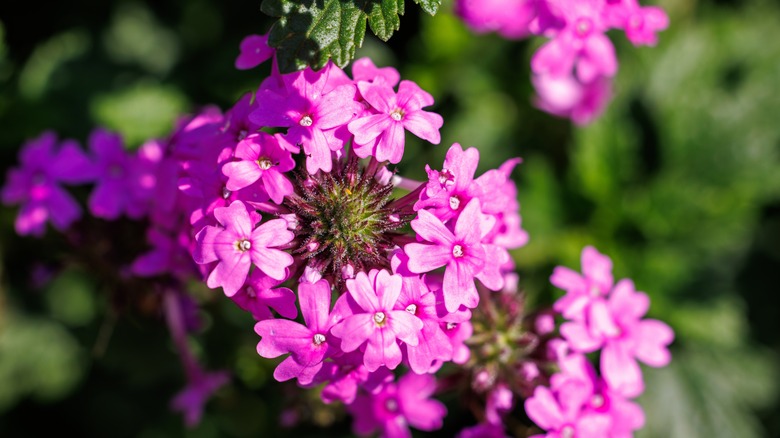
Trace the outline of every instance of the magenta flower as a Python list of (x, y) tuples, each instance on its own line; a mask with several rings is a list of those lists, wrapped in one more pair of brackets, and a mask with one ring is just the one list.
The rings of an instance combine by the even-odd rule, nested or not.
[(365, 343), (364, 364), (369, 371), (376, 371), (381, 365), (393, 370), (401, 363), (402, 355), (397, 339), (413, 346), (418, 346), (418, 335), (424, 326), (422, 321), (404, 310), (395, 310), (394, 307), (401, 292), (402, 278), (398, 275), (391, 275), (387, 271), (372, 269), (367, 276), (362, 270), (352, 279), (346, 281), (347, 290), (359, 308), (355, 314), (347, 317), (332, 329), (333, 335), (341, 339), (341, 349), (346, 352), (352, 352)]
[[(332, 167), (331, 152), (341, 150), (346, 139), (339, 133), (337, 128), (344, 126), (361, 110), (361, 105), (355, 101), (356, 87), (350, 83), (343, 83), (343, 78), (349, 80), (339, 68), (330, 64), (325, 68), (316, 73), (310, 69), (282, 76), (285, 88), (280, 90), (262, 89), (258, 92), (259, 108), (249, 116), (250, 120), (262, 126), (277, 127), (287, 127), (288, 131), (282, 138), (293, 147), (301, 144), (307, 156), (306, 164), (307, 170), (311, 175), (321, 169), (329, 173)], [(335, 87), (335, 83), (344, 84)]]
[(566, 437), (589, 438), (602, 438), (607, 437), (610, 430), (611, 421), (608, 415), (582, 409), (593, 396), (592, 388), (583, 382), (575, 381), (568, 381), (554, 392), (544, 386), (539, 386), (535, 388), (533, 396), (525, 400), (525, 410), (528, 417), (547, 433), (543, 435), (535, 435), (534, 438), (562, 438)]
[(170, 403), (170, 408), (183, 414), (186, 425), (191, 428), (197, 426), (200, 422), (205, 404), (214, 392), (229, 382), (230, 376), (226, 371), (208, 372), (199, 370), (191, 379), (186, 387), (173, 398)]
[(274, 376), (279, 382), (295, 378), (303, 385), (310, 383), (322, 367), (322, 363), (329, 351), (329, 346), (335, 341), (329, 333), (332, 326), (341, 316), (337, 313), (329, 313), (331, 298), (330, 286), (326, 280), (321, 280), (314, 284), (301, 283), (298, 288), (298, 296), (305, 325), (285, 319), (269, 319), (258, 322), (255, 326), (255, 332), (262, 337), (257, 346), (257, 353), (262, 357), (273, 358), (287, 353), (291, 355), (280, 363), (274, 372)]
[(394, 308), (404, 310), (420, 319), (423, 323), (423, 328), (418, 334), (418, 346), (405, 345), (410, 368), (417, 374), (429, 373), (437, 361), (441, 362), (448, 361), (452, 358), (453, 348), (441, 324), (443, 319), (438, 316), (436, 294), (429, 290), (421, 278), (417, 275), (410, 277), (403, 277), (402, 290)]
[(418, 237), (428, 243), (409, 243), (403, 249), (409, 258), (408, 269), (415, 273), (425, 273), (446, 265), (442, 289), (447, 312), (454, 312), (462, 305), (468, 308), (475, 308), (480, 300), (474, 282), (475, 278), (479, 279), (485, 286), (492, 290), (499, 290), (503, 285), (503, 278), (498, 271), (503, 258), (496, 259), (490, 256), (498, 256), (495, 245), (482, 245), (481, 240), (482, 234), (492, 228), (493, 223), (485, 219), (480, 210), (479, 201), (475, 199), (470, 201), (456, 221), (453, 234), (437, 217), (425, 210), (418, 211), (418, 217), (410, 223)]
[(235, 191), (240, 190), (260, 180), (267, 193), (275, 203), (281, 204), (284, 197), (293, 193), (293, 187), (291, 181), (283, 174), (293, 169), (295, 165), (290, 152), (282, 149), (275, 137), (264, 132), (249, 135), (239, 142), (236, 148), (235, 157), (241, 161), (229, 162), (223, 165), (222, 172), (228, 179), (226, 186), (227, 190)]
[(243, 70), (254, 68), (272, 57), (275, 50), (267, 45), (268, 35), (249, 35), (242, 40), (240, 47), (240, 53), (235, 62), (236, 69)]
[(234, 295), (230, 297), (240, 308), (251, 313), (257, 321), (272, 319), (273, 315), (270, 309), (275, 310), (281, 317), (292, 319), (296, 318), (298, 313), (295, 305), (296, 297), (293, 291), (285, 287), (278, 287), (283, 281), (276, 280), (264, 274), (259, 270), (254, 270), (247, 279), (244, 286)]
[(363, 364), (363, 356), (360, 351), (348, 352), (335, 357), (329, 362), (325, 362), (321, 370), (315, 378), (314, 384), (327, 382), (321, 391), (321, 398), (325, 404), (329, 404), (339, 400), (348, 406), (354, 402), (360, 388), (370, 393), (376, 393), (386, 384), (394, 380), (394, 374), (386, 368), (382, 367), (373, 372), (369, 372)]
[(70, 140), (64, 141), (60, 147), (56, 148), (56, 135), (52, 132), (46, 132), (24, 144), (19, 155), (21, 167), (9, 170), (7, 182), (0, 195), (4, 204), (23, 204), (15, 221), (15, 228), (18, 234), (25, 235), (42, 236), (45, 230), (45, 224), (48, 219), (57, 230), (64, 231), (81, 216), (81, 209), (75, 200), (58, 184), (63, 183), (76, 184), (90, 182), (94, 177), (94, 168), (76, 142)]
[(367, 435), (379, 429), (383, 437), (392, 438), (411, 438), (410, 426), (426, 431), (432, 431), (441, 428), (443, 419), (447, 412), (445, 407), (441, 402), (430, 398), (436, 388), (436, 379), (429, 374), (419, 375), (412, 373), (408, 373), (399, 379), (397, 384), (391, 383), (384, 385), (378, 393), (369, 395), (361, 394), (348, 408), (355, 418), (353, 428), (358, 435)]
[(211, 288), (222, 286), (227, 296), (232, 296), (242, 287), (248, 275), (251, 264), (273, 279), (282, 280), (286, 275), (286, 268), (294, 262), (292, 256), (278, 249), (273, 248), (289, 243), (295, 235), (287, 229), (287, 223), (282, 219), (271, 220), (253, 229), (253, 222), (245, 204), (240, 201), (235, 201), (228, 207), (219, 207), (214, 210), (215, 217), (221, 226), (206, 226), (196, 235), (197, 245), (193, 254), (196, 263), (203, 264), (219, 261), (207, 279), (207, 285)]
[(550, 74), (542, 74), (533, 76), (532, 81), (537, 93), (535, 105), (543, 110), (560, 117), (570, 118), (575, 124), (582, 125), (590, 123), (603, 112), (612, 97), (612, 80), (607, 77), (599, 77), (588, 83), (582, 83), (571, 75), (557, 76)]
[(554, 270), (550, 280), (553, 285), (566, 291), (566, 295), (557, 300), (553, 307), (555, 311), (560, 312), (566, 319), (584, 320), (586, 307), (595, 300), (609, 294), (613, 287), (612, 262), (610, 258), (600, 253), (590, 245), (582, 249), (581, 257), (582, 275), (566, 267), (558, 266)]
[(372, 154), (379, 162), (388, 161), (394, 164), (400, 162), (404, 149), (404, 128), (417, 136), (434, 144), (438, 144), (440, 140), (439, 130), (443, 123), (442, 116), (420, 109), (434, 104), (433, 96), (423, 90), (413, 82), (404, 80), (400, 84), (398, 93), (393, 92), (392, 86), (384, 82), (358, 82), (358, 88), (362, 96), (378, 113), (366, 115), (349, 122), (348, 129), (354, 136), (354, 151), (362, 159)]
[(118, 134), (111, 133), (103, 129), (98, 128), (91, 133), (89, 139), (89, 147), (96, 160), (97, 170), (96, 185), (91, 194), (88, 201), (89, 210), (94, 216), (111, 220), (116, 219), (124, 213), (133, 218), (140, 218), (144, 213), (143, 204), (138, 202), (136, 194), (133, 188), (133, 176), (136, 171), (136, 159), (125, 151), (122, 139)]
[(496, 32), (508, 39), (517, 39), (525, 37), (530, 33), (529, 25), (536, 16), (536, 0), (456, 0), (455, 5), (455, 13), (474, 31), (478, 33)]
[(644, 385), (637, 359), (653, 367), (661, 367), (667, 365), (671, 358), (667, 346), (674, 340), (674, 334), (671, 328), (663, 322), (652, 319), (641, 319), (646, 313), (649, 307), (649, 299), (646, 294), (634, 290), (633, 282), (624, 278), (615, 286), (608, 299), (598, 298), (591, 303), (586, 310), (586, 320), (563, 323), (560, 330), (574, 352), (588, 353), (601, 347), (601, 373), (610, 387), (625, 397), (635, 397), (643, 391)]
[(669, 18), (663, 9), (653, 6), (645, 7), (641, 7), (637, 0), (620, 0), (613, 2), (607, 2), (606, 12), (611, 25), (624, 30), (627, 38), (636, 46), (642, 45), (653, 46), (658, 42), (657, 32), (664, 30), (669, 26)]
[(604, 380), (597, 377), (594, 368), (584, 355), (578, 354), (573, 354), (558, 361), (562, 372), (556, 374), (551, 377), (551, 385), (553, 390), (563, 387), (567, 382), (575, 381), (585, 385), (590, 396), (583, 404), (582, 409), (588, 412), (607, 415), (610, 421), (610, 437), (631, 437), (633, 432), (643, 426), (645, 418), (642, 408), (637, 404), (628, 400), (608, 386)]
[(558, 29), (553, 39), (541, 47), (532, 58), (531, 64), (533, 72), (537, 74), (549, 74), (555, 77), (567, 76), (576, 67), (577, 78), (584, 83), (591, 82), (600, 76), (613, 76), (617, 70), (617, 61), (612, 43), (605, 34), (609, 27), (602, 13), (602, 0), (565, 0), (548, 3), (552, 13), (562, 24), (562, 28)]
[(394, 67), (385, 67), (377, 68), (370, 58), (364, 57), (354, 61), (352, 65), (352, 74), (355, 82), (362, 81), (373, 82), (380, 81), (384, 81), (385, 84), (391, 87), (395, 87), (400, 80), (400, 74)]

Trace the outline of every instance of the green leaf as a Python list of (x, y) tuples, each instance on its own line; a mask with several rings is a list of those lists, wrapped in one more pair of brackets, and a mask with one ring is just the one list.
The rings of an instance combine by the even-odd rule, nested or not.
[[(354, 58), (356, 49), (363, 45), (367, 23), (378, 38), (387, 41), (400, 26), (400, 15), (404, 15), (404, 0), (264, 0), (260, 8), (265, 14), (280, 18), (270, 30), (269, 45), (277, 49), (277, 59), (281, 73), (287, 73), (309, 67), (316, 69), (322, 68), (330, 58), (337, 65), (343, 68)], [(440, 1), (420, 0), (421, 7), (429, 13), (435, 13)]]
[(441, 0), (414, 0), (425, 12), (432, 16), (436, 14), (441, 4)]

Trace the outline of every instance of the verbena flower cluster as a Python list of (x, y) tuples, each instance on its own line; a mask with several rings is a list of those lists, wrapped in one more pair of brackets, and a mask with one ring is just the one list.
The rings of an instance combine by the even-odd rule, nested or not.
[(546, 37), (548, 41), (540, 47), (531, 60), (532, 80), (537, 93), (536, 103), (539, 108), (556, 115), (569, 118), (579, 124), (588, 124), (603, 111), (612, 96), (612, 79), (619, 68), (613, 44), (605, 34), (610, 30), (621, 30), (632, 44), (652, 46), (657, 43), (657, 33), (668, 27), (668, 16), (661, 8), (653, 6), (642, 7), (637, 0), (455, 0), (455, 11), (474, 32), (496, 32), (508, 39), (519, 39), (534, 35)]
[[(60, 142), (48, 132), (22, 146), (19, 168), (11, 170), (1, 196), (4, 204), (22, 204), (15, 226), (20, 235), (42, 236), (48, 223), (78, 240), (81, 207), (62, 185), (93, 184), (85, 204), (93, 217), (113, 222), (124, 216), (145, 225), (149, 250), (136, 256), (124, 275), (148, 279), (147, 286), (159, 296), (189, 383), (171, 402), (191, 426), (197, 424), (208, 397), (229, 380), (227, 372), (205, 372), (187, 345), (187, 335), (197, 327), (186, 285), (194, 278), (217, 290), (256, 319), (257, 353), (264, 358), (283, 358), (273, 373), (277, 381), (295, 380), (304, 388), (318, 387), (324, 403), (342, 402), (354, 417), (354, 432), (392, 437), (410, 437), (409, 427), (429, 431), (441, 428), (448, 409), (432, 395), (455, 390), (469, 400), (479, 424), (460, 432), (463, 437), (521, 434), (508, 420), (518, 399), (525, 399), (526, 414), (551, 437), (626, 437), (643, 424), (642, 409), (628, 400), (643, 391), (643, 381), (637, 360), (656, 367), (667, 364), (673, 333), (663, 322), (643, 319), (650, 301), (627, 280), (613, 284), (610, 260), (589, 247), (583, 253), (583, 276), (565, 268), (556, 269), (551, 282), (567, 292), (551, 310), (527, 312), (509, 251), (525, 245), (529, 237), (521, 227), (516, 185), (510, 177), (520, 158), (477, 176), (479, 151), (452, 144), (442, 165), (426, 165), (427, 181), (417, 182), (399, 175), (394, 167), (404, 156), (406, 132), (438, 145), (443, 118), (430, 110), (434, 97), (390, 67), (378, 68), (367, 58), (354, 62), (351, 77), (334, 65), (282, 75), (277, 70), (223, 114), (212, 106), (181, 120), (168, 138), (147, 141), (136, 152), (127, 152), (119, 136), (99, 128), (91, 134), (86, 153), (73, 141)], [(263, 35), (246, 37), (235, 67), (247, 70), (274, 56)], [(607, 72), (590, 48), (567, 57), (588, 80)], [(574, 33), (563, 27), (549, 52), (559, 54)], [(583, 354), (601, 350), (600, 378)], [(556, 336), (555, 311), (566, 319)]]

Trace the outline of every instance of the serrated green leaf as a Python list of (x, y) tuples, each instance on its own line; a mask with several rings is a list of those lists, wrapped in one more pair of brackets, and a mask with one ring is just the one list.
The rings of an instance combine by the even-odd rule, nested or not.
[(414, 0), (425, 12), (432, 16), (436, 14), (441, 4), (441, 0)]
[[(354, 58), (356, 49), (363, 45), (367, 24), (378, 38), (387, 41), (400, 26), (400, 17), (404, 12), (404, 0), (306, 0), (302, 1), (282, 0), (264, 0), (261, 6), (262, 12), (280, 19), (272, 26), (269, 37), (269, 45), (277, 49), (277, 59), (281, 73), (288, 73), (310, 66), (315, 69), (322, 68), (330, 58), (337, 65), (343, 68)], [(439, 2), (426, 1), (421, 5), (429, 14), (431, 7), (434, 13)]]

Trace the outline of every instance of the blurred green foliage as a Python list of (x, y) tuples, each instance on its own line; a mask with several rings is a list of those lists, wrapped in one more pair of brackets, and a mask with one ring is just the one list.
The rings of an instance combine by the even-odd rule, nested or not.
[[(620, 61), (615, 99), (603, 117), (589, 127), (577, 128), (533, 108), (528, 62), (540, 39), (513, 43), (492, 35), (474, 36), (452, 14), (446, 1), (435, 18), (409, 7), (399, 30), (387, 44), (368, 37), (357, 56), (371, 56), (378, 65), (392, 65), (433, 94), (445, 121), (440, 146), (430, 146), (409, 135), (401, 174), (423, 179), (423, 161), (439, 168), (449, 144), (480, 147), (482, 172), (516, 155), (525, 160), (516, 170), (524, 227), (531, 235), (530, 244), (514, 253), (523, 286), (536, 306), (546, 305), (560, 295), (546, 281), (556, 264), (578, 268), (580, 248), (590, 243), (614, 259), (616, 277), (629, 277), (652, 298), (651, 316), (669, 322), (677, 332), (672, 366), (657, 371), (646, 367), (648, 392), (641, 398), (649, 420), (642, 437), (780, 437), (780, 365), (780, 122), (780, 5), (763, 0), (662, 1), (673, 23), (655, 48), (632, 48), (620, 34), (613, 35)], [(309, 397), (271, 379), (274, 362), (257, 357), (251, 318), (211, 290), (196, 293), (210, 321), (192, 341), (209, 369), (232, 369), (233, 381), (210, 402), (201, 427), (187, 432), (166, 404), (185, 381), (159, 314), (138, 312), (112, 314), (104, 286), (61, 253), (54, 233), (39, 241), (13, 235), (14, 208), (0, 211), (0, 243), (3, 263), (0, 296), (0, 436), (37, 436), (49, 429), (38, 421), (44, 415), (61, 428), (85, 436), (250, 436), (279, 434), (283, 404)], [(43, 17), (36, 6), (5, 2), (0, 7), (0, 154), (3, 170), (15, 164), (18, 146), (48, 127), (84, 142), (92, 126), (103, 125), (125, 134), (129, 148), (169, 131), (177, 115), (213, 102), (227, 109), (243, 92), (255, 88), (270, 66), (242, 73), (232, 67), (242, 37), (267, 31), (273, 20), (260, 14), (258, 2), (100, 2), (85, 0), (68, 4), (51, 4)], [(341, 414), (314, 405), (309, 411), (295, 413), (302, 421), (295, 436), (348, 436), (350, 422)], [(451, 435), (460, 420), (451, 415), (442, 435)], [(332, 426), (320, 430), (311, 422)]]

